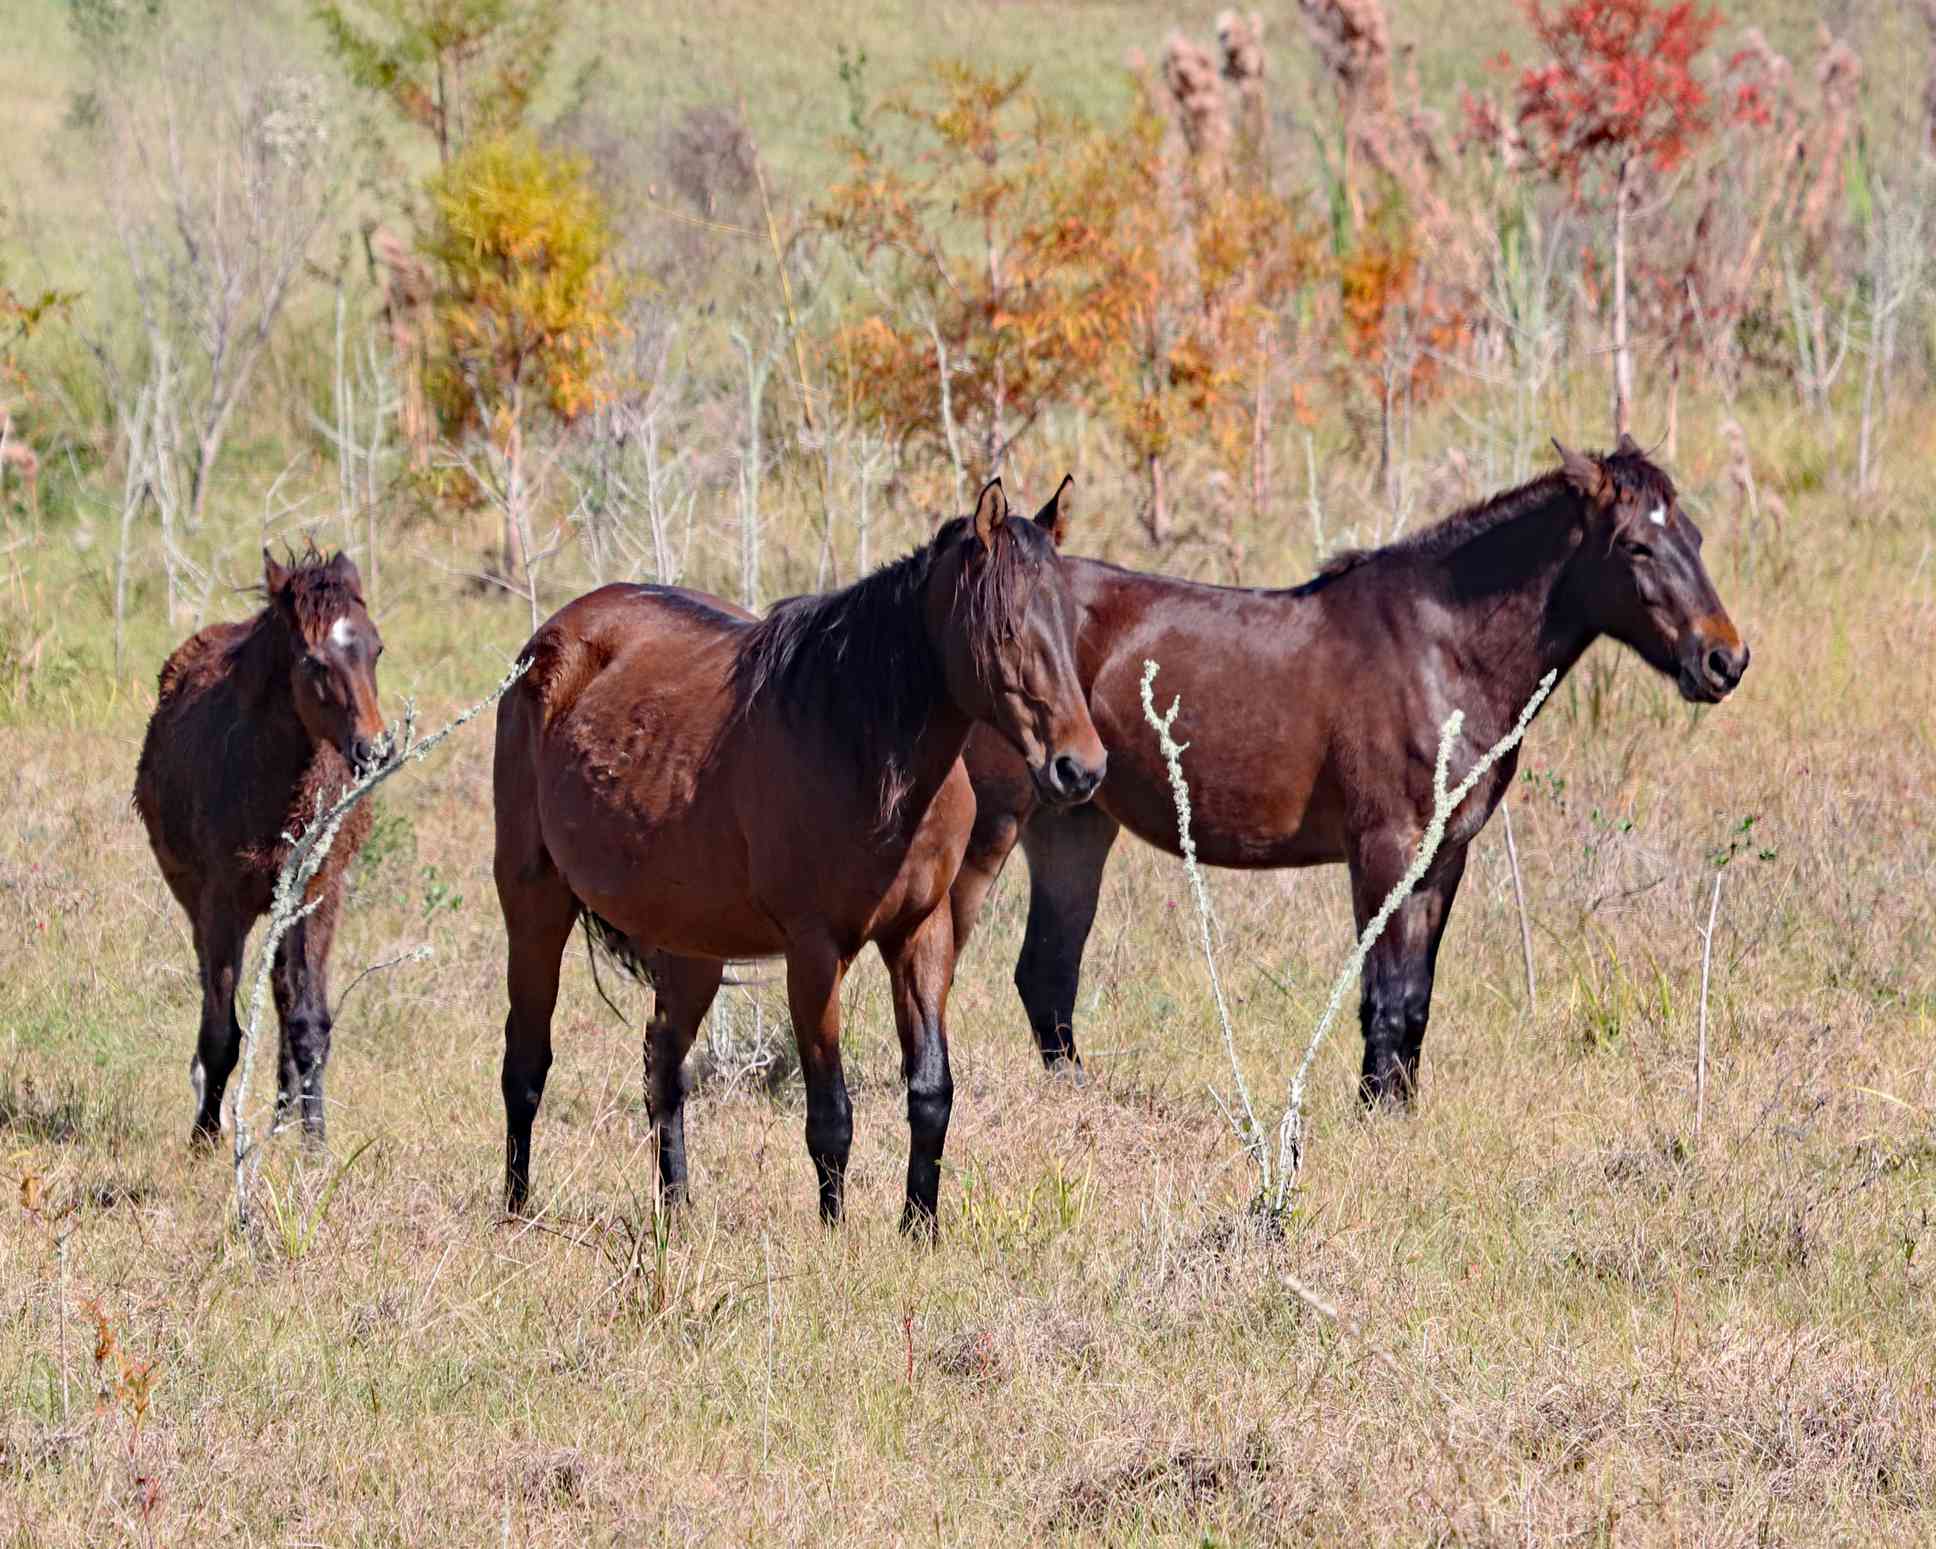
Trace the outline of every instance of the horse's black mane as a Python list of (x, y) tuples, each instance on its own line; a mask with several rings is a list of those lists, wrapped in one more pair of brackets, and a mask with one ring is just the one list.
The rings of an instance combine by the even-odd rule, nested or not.
[[(890, 817), (906, 788), (905, 751), (946, 689), (942, 663), (927, 634), (928, 589), (937, 557), (966, 536), (966, 518), (945, 523), (930, 543), (839, 591), (782, 600), (752, 630), (734, 671), (736, 702), (742, 716), (775, 694), (794, 725), (815, 724), (830, 743), (851, 751), (861, 767), (881, 772), (884, 818)], [(1051, 541), (1033, 522), (1013, 518), (998, 528), (992, 550), (984, 561), (962, 568), (967, 642), (977, 674), (990, 682), (1002, 642), (1018, 632), (1029, 599), (1028, 581)]]
[[(1292, 589), (1292, 595), (1305, 596), (1318, 592), (1342, 576), (1375, 561), (1390, 559), (1438, 559), (1502, 525), (1552, 505), (1571, 490), (1563, 470), (1554, 470), (1523, 484), (1473, 503), (1424, 528), (1376, 549), (1347, 549), (1330, 556), (1312, 579)], [(1622, 494), (1671, 504), (1676, 497), (1670, 478), (1641, 452), (1615, 452), (1594, 457)]]

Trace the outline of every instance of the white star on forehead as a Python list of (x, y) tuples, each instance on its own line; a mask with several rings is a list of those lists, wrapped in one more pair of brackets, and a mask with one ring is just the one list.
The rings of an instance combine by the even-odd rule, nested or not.
[(1656, 505), (1649, 514), (1649, 519), (1654, 526), (1665, 527), (1667, 523), (1665, 508), (1661, 505)]
[(330, 641), (340, 649), (347, 649), (354, 641), (354, 631), (351, 622), (346, 618), (337, 618), (330, 631)]

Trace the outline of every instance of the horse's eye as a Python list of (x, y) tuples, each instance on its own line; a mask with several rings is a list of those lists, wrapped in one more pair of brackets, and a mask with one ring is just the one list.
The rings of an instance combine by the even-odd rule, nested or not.
[(313, 655), (304, 657), (303, 664), (306, 671), (313, 677), (322, 677), (328, 672), (328, 665), (322, 658)]
[(1620, 546), (1625, 553), (1635, 560), (1651, 560), (1654, 556), (1654, 552), (1649, 545), (1643, 542), (1632, 540), (1623, 540)]

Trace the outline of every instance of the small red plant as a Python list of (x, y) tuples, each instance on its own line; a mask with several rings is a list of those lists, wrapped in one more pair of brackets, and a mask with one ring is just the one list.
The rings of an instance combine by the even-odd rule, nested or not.
[(1533, 157), (1548, 175), (1565, 183), (1576, 199), (1584, 199), (1583, 187), (1594, 174), (1610, 175), (1612, 184), (1614, 421), (1616, 433), (1627, 433), (1631, 416), (1632, 361), (1628, 343), (1627, 227), (1637, 174), (1646, 168), (1661, 176), (1678, 168), (1714, 126), (1707, 90), (1695, 72), (1695, 62), (1722, 21), (1718, 10), (1701, 11), (1694, 0), (1660, 6), (1652, 0), (1577, 0), (1550, 10), (1544, 0), (1522, 0), (1527, 22), (1547, 54), (1546, 63), (1523, 70), (1517, 88), (1517, 120)]
[(1545, 64), (1524, 69), (1517, 88), (1518, 118), (1546, 169), (1576, 189), (1592, 168), (1643, 160), (1662, 174), (1676, 169), (1712, 127), (1708, 95), (1693, 66), (1722, 21), (1718, 10), (1701, 11), (1691, 0), (1660, 6), (1649, 0), (1579, 0), (1552, 10), (1539, 0), (1523, 0), (1526, 20), (1549, 57)]

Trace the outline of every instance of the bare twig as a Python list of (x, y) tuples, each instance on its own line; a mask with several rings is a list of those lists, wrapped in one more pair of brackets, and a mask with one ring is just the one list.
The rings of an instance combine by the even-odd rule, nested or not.
[(1523, 959), (1526, 982), (1528, 1016), (1537, 1015), (1537, 998), (1532, 939), (1510, 809), (1509, 796), (1501, 799), (1500, 809), (1519, 921)]
[(1523, 739), (1532, 719), (1558, 678), (1550, 670), (1541, 680), (1510, 731), (1481, 756), (1455, 788), (1447, 789), (1449, 756), (1464, 724), (1464, 711), (1454, 710), (1442, 726), (1434, 779), (1434, 809), (1412, 863), (1365, 928), (1335, 982), (1325, 1008), (1291, 1084), (1288, 1104), (1280, 1124), (1275, 1206), (1280, 1208), (1303, 1158), (1303, 1106), (1310, 1068), (1341, 1006), (1349, 984), (1358, 977), (1368, 954), (1392, 915), (1423, 878), (1443, 842), (1447, 822), (1485, 773)]
[(1703, 945), (1696, 1064), (1696, 1106), (1694, 1137), (1697, 1150), (1702, 1138), (1707, 1079), (1708, 1027), (1708, 1002), (1713, 939), (1724, 872), (1718, 868), (1715, 872), (1707, 921), (1702, 933)]
[(1170, 730), (1180, 709), (1180, 698), (1174, 698), (1167, 712), (1160, 718), (1155, 711), (1153, 684), (1159, 668), (1155, 660), (1145, 660), (1141, 686), (1144, 717), (1156, 732), (1165, 761), (1178, 818), (1179, 843), (1196, 905), (1202, 946), (1238, 1105), (1236, 1113), (1225, 1107), (1242, 1147), (1259, 1168), (1262, 1188), (1270, 1188), (1270, 1159), (1262, 1128), (1258, 1121), (1236, 1049), (1232, 1025), (1215, 960), (1211, 932), (1212, 915), (1190, 827), (1191, 809), (1187, 784), (1181, 768), (1181, 755), (1190, 745), (1176, 743)]

